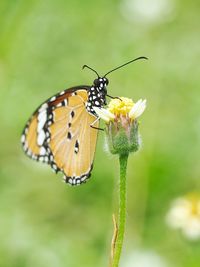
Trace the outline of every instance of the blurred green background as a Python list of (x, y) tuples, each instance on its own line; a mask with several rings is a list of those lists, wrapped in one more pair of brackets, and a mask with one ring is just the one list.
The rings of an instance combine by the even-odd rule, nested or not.
[(200, 49), (199, 1), (159, 0), (78, 1), (74, 0), (41, 1), (37, 0), (1, 0), (0, 5), (0, 116), (1, 122), (0, 145), (0, 265), (4, 267), (45, 267), (108, 266), (112, 228), (112, 213), (117, 212), (118, 174), (118, 159), (105, 151), (104, 134), (100, 133), (92, 177), (88, 183), (76, 188), (65, 185), (61, 180), (62, 174), (55, 175), (49, 167), (30, 160), (23, 153), (20, 143), (21, 132), (28, 118), (38, 105), (52, 95), (68, 87), (81, 84), (91, 84), (95, 74), (87, 70), (81, 71), (82, 64), (88, 64), (102, 74), (116, 66), (139, 56), (149, 56), (149, 62), (139, 61), (110, 75), (109, 94), (130, 97), (136, 101), (140, 98), (147, 98), (147, 109), (141, 118), (140, 130), (143, 142), (141, 150), (129, 158), (128, 173), (128, 206), (126, 234), (121, 267), (132, 266), (131, 258), (135, 251), (150, 251), (162, 259), (156, 263), (145, 265), (155, 267), (159, 266), (191, 267), (200, 265), (200, 241), (192, 242), (182, 237), (180, 233), (168, 228), (164, 219), (172, 200), (178, 196), (200, 188), (200, 119), (199, 115), (200, 99), (200, 69), (199, 65)]

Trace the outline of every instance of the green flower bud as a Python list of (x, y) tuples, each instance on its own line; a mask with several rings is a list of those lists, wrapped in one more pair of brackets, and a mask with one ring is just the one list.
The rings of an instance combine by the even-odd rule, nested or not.
[(112, 154), (118, 154), (122, 155), (137, 151), (139, 149), (140, 141), (138, 130), (138, 123), (137, 119), (144, 111), (146, 107), (146, 100), (143, 101), (141, 100), (134, 104), (132, 100), (128, 98), (121, 97), (120, 99), (113, 99), (109, 104), (107, 109), (99, 108), (95, 107), (95, 112), (105, 121), (106, 125), (106, 136), (109, 149)]
[(106, 126), (106, 131), (107, 135), (106, 136), (109, 149), (112, 154), (129, 154), (130, 152), (134, 152), (138, 150), (139, 148), (139, 142), (138, 127), (138, 123), (136, 120), (132, 121), (125, 121), (128, 119), (124, 118), (120, 118), (116, 121), (110, 121)]

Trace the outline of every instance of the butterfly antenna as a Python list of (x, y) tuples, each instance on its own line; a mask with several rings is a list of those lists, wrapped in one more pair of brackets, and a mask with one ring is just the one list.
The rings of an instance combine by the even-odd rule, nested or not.
[(148, 58), (143, 56), (136, 58), (130, 61), (115, 68), (106, 73), (104, 76), (105, 77), (112, 72), (114, 72), (114, 71), (123, 67), (135, 61), (143, 59), (148, 60)]
[(98, 71), (96, 71), (92, 68), (87, 65), (83, 65), (82, 69), (87, 68), (91, 70), (96, 73), (99, 78), (99, 74), (96, 72)]

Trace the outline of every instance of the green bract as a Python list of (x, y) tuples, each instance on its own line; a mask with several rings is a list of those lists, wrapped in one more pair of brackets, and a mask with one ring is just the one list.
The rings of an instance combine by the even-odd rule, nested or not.
[(106, 126), (106, 136), (109, 149), (112, 154), (129, 154), (129, 153), (137, 151), (139, 149), (139, 145), (140, 141), (138, 131), (138, 123), (136, 120), (127, 122), (124, 126), (125, 119), (123, 118), (116, 121), (110, 121)]

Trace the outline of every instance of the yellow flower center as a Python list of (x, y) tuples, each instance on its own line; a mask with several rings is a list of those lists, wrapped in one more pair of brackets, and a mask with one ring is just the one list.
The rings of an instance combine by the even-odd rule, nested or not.
[(189, 195), (188, 196), (188, 201), (190, 201), (191, 208), (190, 212), (191, 210), (191, 215), (196, 216), (200, 216), (200, 199), (198, 195), (196, 194), (191, 194)]
[(124, 97), (120, 97), (120, 99), (114, 98), (116, 99), (112, 99), (108, 105), (108, 110), (112, 113), (116, 115), (125, 115), (130, 112), (130, 111), (134, 105), (134, 101), (133, 103), (132, 99)]

